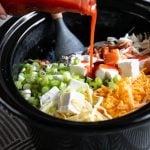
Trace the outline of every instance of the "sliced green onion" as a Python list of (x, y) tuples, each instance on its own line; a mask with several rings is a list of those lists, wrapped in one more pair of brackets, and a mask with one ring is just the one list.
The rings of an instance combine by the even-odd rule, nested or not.
[(59, 64), (59, 69), (62, 69), (66, 66), (62, 63)]
[(20, 73), (18, 76), (18, 80), (20, 81), (24, 81), (25, 79), (25, 74), (24, 73)]
[(89, 86), (90, 85), (95, 91), (97, 89), (97, 85), (94, 81), (90, 82)]
[(46, 75), (46, 72), (44, 70), (40, 70), (38, 73), (38, 77), (42, 77)]
[(50, 71), (51, 74), (57, 74), (58, 73), (58, 69), (57, 68), (53, 68), (53, 66)]
[(50, 64), (51, 65), (47, 65), (45, 69), (47, 73), (50, 73), (51, 71), (52, 65)]
[(113, 82), (116, 83), (120, 80), (119, 77), (120, 76), (116, 76), (113, 78)]
[(56, 112), (57, 111), (57, 107), (54, 107), (54, 106), (50, 108), (48, 113), (52, 114)]
[(31, 97), (31, 90), (29, 89), (25, 89), (27, 90), (22, 90), (21, 93), (23, 97), (27, 100)]
[(34, 97), (30, 97), (28, 100), (29, 103), (33, 106), (38, 108), (40, 104), (38, 99), (37, 99)]
[(50, 90), (51, 89), (47, 86), (42, 87), (42, 91), (41, 89), (42, 94), (44, 94)]
[(69, 82), (72, 78), (71, 73), (67, 71), (63, 73), (63, 81), (65, 82)]
[(73, 65), (75, 65), (79, 64), (80, 60), (76, 57), (73, 61)]
[(112, 89), (116, 89), (117, 87), (117, 85), (113, 82), (109, 82), (108, 85), (108, 87)]
[(41, 82), (40, 83), (42, 86), (49, 85), (51, 81), (50, 82), (49, 76), (43, 76), (45, 77), (41, 78)]
[(102, 82), (101, 78), (97, 78), (99, 77), (95, 78), (95, 82), (97, 86), (97, 87), (101, 87), (102, 86)]
[(58, 68), (59, 64), (57, 63), (53, 63), (52, 66), (54, 68)]
[(53, 87), (54, 86), (59, 87), (60, 83), (60, 81), (58, 80), (51, 80), (50, 82), (50, 86)]
[(26, 90), (27, 89), (31, 89), (31, 84), (27, 83), (23, 85), (23, 89)]
[(31, 64), (36, 67), (36, 70), (39, 70), (40, 68), (40, 64), (36, 61), (35, 61)]
[(86, 77), (86, 83), (90, 84), (93, 80), (92, 78), (88, 77)]
[(108, 86), (108, 85), (110, 81), (110, 79), (104, 79), (103, 81), (103, 85)]
[(23, 86), (21, 81), (16, 81), (15, 84), (16, 86), (19, 90), (22, 89)]
[(66, 83), (62, 82), (61, 81), (59, 88), (60, 90), (64, 91), (66, 89), (67, 85)]

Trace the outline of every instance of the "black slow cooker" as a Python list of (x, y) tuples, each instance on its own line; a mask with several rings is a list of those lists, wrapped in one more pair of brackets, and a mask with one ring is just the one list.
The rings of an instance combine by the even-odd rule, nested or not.
[[(54, 47), (55, 43), (56, 34), (55, 26), (49, 14), (37, 12), (33, 12), (21, 17), (14, 17), (4, 24), (0, 29), (0, 96), (2, 97), (1, 104), (9, 110), (12, 114), (16, 115), (27, 122), (31, 127), (37, 129), (39, 138), (40, 148), (38, 149), (44, 150), (48, 149), (53, 150), (68, 150), (72, 149), (79, 150), (143, 150), (150, 150), (150, 103), (137, 111), (120, 118), (107, 121), (88, 123), (67, 121), (55, 118), (41, 112), (27, 103), (19, 93), (14, 84), (13, 79), (18, 74), (19, 64), (25, 62), (23, 61), (30, 58), (35, 59), (35, 58), (44, 59), (51, 59), (51, 51), (55, 51)], [(106, 0), (104, 1), (97, 1), (98, 15), (97, 25), (96, 29), (95, 42), (104, 40), (109, 36), (119, 37), (123, 36), (127, 33), (145, 33), (149, 34), (150, 28), (150, 2), (145, 0), (137, 0), (133, 1), (125, 0), (120, 1), (118, 0)], [(64, 13), (64, 20), (68, 28), (86, 47), (89, 43), (90, 25), (90, 17), (71, 13)]]

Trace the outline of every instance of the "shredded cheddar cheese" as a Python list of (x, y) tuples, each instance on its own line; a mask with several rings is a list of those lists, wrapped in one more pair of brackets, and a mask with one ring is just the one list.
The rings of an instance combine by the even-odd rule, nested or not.
[(112, 90), (107, 87), (104, 86), (96, 90), (94, 93), (95, 96), (100, 96), (104, 97), (104, 99), (102, 105), (107, 111), (113, 118), (119, 117), (127, 114), (133, 111), (138, 109), (146, 104), (150, 102), (150, 76), (145, 75), (142, 71), (140, 75), (136, 80), (133, 81), (131, 78), (123, 78), (118, 82), (117, 87), (116, 89)]

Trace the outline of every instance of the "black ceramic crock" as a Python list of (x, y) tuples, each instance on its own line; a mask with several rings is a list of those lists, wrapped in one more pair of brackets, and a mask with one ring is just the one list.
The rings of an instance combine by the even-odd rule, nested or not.
[[(50, 15), (42, 13), (33, 12), (22, 17), (14, 17), (7, 22), (1, 27), (0, 32), (0, 96), (2, 97), (1, 104), (8, 108), (12, 113), (25, 120), (34, 128), (37, 128), (40, 134), (41, 150), (49, 149), (52, 150), (68, 150), (72, 149), (79, 150), (142, 150), (150, 150), (150, 103), (137, 111), (120, 118), (101, 122), (102, 121), (92, 123), (76, 122), (67, 121), (55, 118), (41, 112), (27, 103), (19, 93), (16, 88), (13, 81), (19, 69), (19, 64), (23, 63), (23, 61), (30, 58), (35, 59), (51, 59), (50, 52), (55, 48), (55, 27), (51, 18)], [(103, 1), (97, 1), (98, 5), (98, 18), (95, 38), (95, 42), (105, 40), (107, 36), (112, 36), (119, 37), (124, 36), (127, 32), (131, 31), (131, 33), (148, 33), (150, 30), (150, 2), (141, 0), (130, 1), (128, 0), (107, 0)], [(78, 14), (66, 13), (64, 16), (64, 20), (69, 29), (76, 35), (85, 46), (88, 46), (89, 42), (90, 26), (90, 17), (85, 16), (81, 16)]]

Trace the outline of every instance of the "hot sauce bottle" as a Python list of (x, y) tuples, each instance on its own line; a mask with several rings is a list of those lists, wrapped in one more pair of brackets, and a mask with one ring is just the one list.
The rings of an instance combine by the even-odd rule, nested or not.
[(90, 37), (90, 45), (89, 49), (90, 55), (90, 75), (92, 75), (93, 63), (93, 58), (94, 40), (95, 30), (97, 14), (96, 7), (96, 0), (0, 0), (0, 2), (8, 14), (17, 15), (23, 15), (29, 12), (34, 11), (39, 11), (52, 13), (65, 12), (72, 12), (79, 13), (84, 15), (88, 15), (92, 17), (91, 24), (91, 34), (89, 35)]
[(91, 11), (92, 9), (96, 4), (95, 0), (0, 0), (0, 2), (8, 14), (19, 15), (23, 15), (29, 12), (34, 11), (38, 11), (54, 13), (63, 12), (74, 12), (89, 15), (91, 15)]

